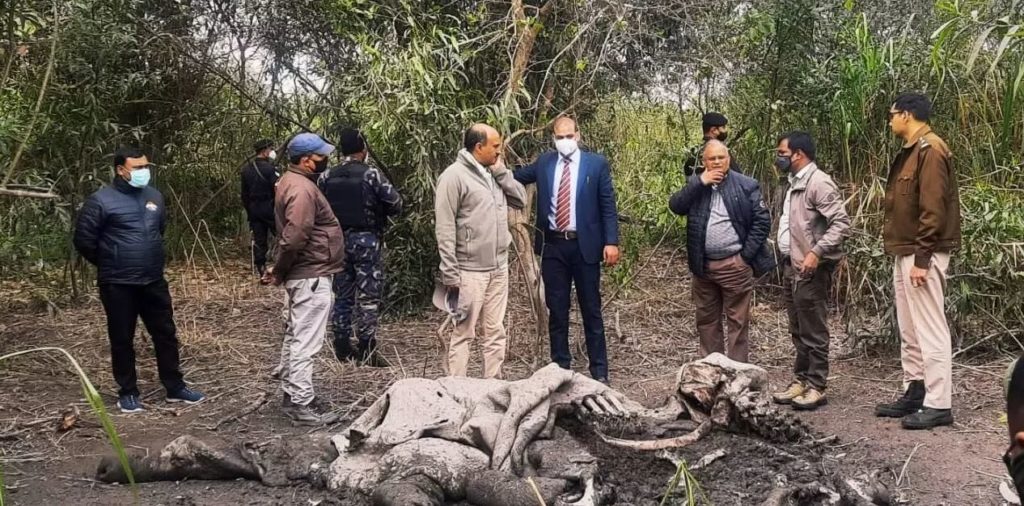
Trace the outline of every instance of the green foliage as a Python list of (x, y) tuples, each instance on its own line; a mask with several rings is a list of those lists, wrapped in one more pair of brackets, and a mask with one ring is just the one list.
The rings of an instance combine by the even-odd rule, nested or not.
[[(1000, 322), (1007, 332), (1024, 328), (1020, 310), (997, 301), (1018, 301), (1020, 211), (1021, 165), (1024, 160), (1024, 19), (1017, 3), (995, 0), (865, 0), (826, 4), (809, 0), (728, 0), (705, 5), (679, 0), (652, 0), (642, 3), (554, 2), (550, 11), (528, 1), (517, 18), (511, 2), (367, 0), (304, 3), (253, 0), (242, 3), (159, 0), (78, 0), (60, 3), (55, 19), (52, 2), (23, 0), (0, 17), (0, 159), (9, 160), (24, 139), (28, 148), (10, 180), (18, 185), (54, 190), (62, 200), (0, 199), (0, 276), (64, 267), (69, 285), (85, 280), (68, 240), (74, 216), (83, 198), (111, 178), (110, 152), (120, 143), (141, 143), (159, 167), (153, 182), (166, 194), (171, 217), (166, 242), (175, 259), (244, 257), (245, 227), (238, 200), (238, 169), (256, 138), (283, 140), (304, 125), (332, 137), (339, 126), (358, 125), (406, 201), (406, 211), (387, 232), (388, 310), (418, 308), (430, 290), (437, 260), (433, 236), (433, 186), (438, 174), (454, 159), (464, 129), (474, 121), (489, 121), (510, 138), (506, 153), (512, 165), (529, 161), (550, 144), (544, 126), (563, 111), (578, 116), (587, 144), (610, 157), (622, 216), (623, 267), (611, 271), (616, 282), (628, 283), (644, 249), (659, 243), (682, 245), (682, 221), (667, 211), (667, 198), (682, 185), (681, 167), (686, 149), (699, 141), (699, 112), (715, 108), (728, 114), (735, 134), (730, 146), (745, 172), (760, 178), (771, 201), (779, 176), (772, 164), (775, 140), (784, 130), (805, 129), (819, 141), (819, 162), (842, 183), (855, 224), (848, 265), (837, 287), (851, 329), (891, 327), (891, 318), (873, 321), (891, 309), (890, 261), (880, 250), (881, 201), (889, 160), (900, 144), (889, 132), (886, 113), (896, 95), (903, 90), (923, 90), (935, 100), (934, 128), (953, 148), (962, 190), (965, 242), (950, 281), (954, 323), (962, 335), (973, 339), (996, 331), (977, 322)], [(57, 24), (61, 32), (53, 73), (37, 123), (29, 133)], [(519, 48), (527, 48), (522, 68), (514, 69)]]
[(684, 185), (683, 167), (686, 132), (678, 112), (657, 103), (620, 100), (599, 107), (592, 119), (581, 125), (583, 142), (609, 157), (617, 196), (617, 206), (621, 218), (620, 233), (621, 267), (610, 272), (616, 282), (625, 282), (642, 261), (639, 254), (662, 239), (673, 246), (681, 244), (683, 227), (680, 220), (668, 210), (668, 197)]
[(699, 504), (710, 504), (710, 501), (700, 485), (699, 481), (693, 476), (685, 460), (680, 460), (677, 464), (676, 471), (669, 483), (660, 503), (660, 506), (665, 506), (669, 504), (676, 504), (669, 502), (681, 482), (684, 484), (685, 502), (678, 504), (684, 504), (687, 506), (696, 506)]
[[(903, 91), (921, 90), (934, 100), (933, 129), (950, 144), (960, 179), (964, 246), (955, 256), (948, 289), (953, 326), (964, 340), (978, 339), (993, 332), (1012, 333), (1024, 326), (1018, 303), (1000, 304), (1021, 299), (1015, 286), (1021, 276), (1020, 251), (1011, 234), (1019, 233), (1022, 152), (1024, 148), (1024, 108), (1020, 107), (1021, 91), (1015, 80), (1024, 64), (1019, 26), (1024, 20), (1020, 11), (1011, 11), (1006, 2), (938, 1), (933, 10), (911, 5), (848, 4), (846, 10), (809, 9), (803, 0), (783, 0), (757, 5), (742, 24), (749, 27), (736, 52), (746, 55), (763, 54), (735, 76), (725, 107), (736, 125), (751, 127), (749, 134), (735, 150), (743, 167), (773, 188), (777, 175), (770, 163), (776, 136), (789, 129), (809, 130), (818, 142), (818, 163), (835, 175), (843, 188), (854, 220), (854, 235), (847, 245), (848, 269), (840, 273), (838, 286), (850, 332), (882, 335), (889, 343), (896, 339), (891, 289), (891, 259), (883, 254), (880, 238), (883, 194), (890, 161), (901, 143), (889, 132), (887, 110), (896, 96)], [(773, 30), (763, 30), (765, 17), (775, 20)]]

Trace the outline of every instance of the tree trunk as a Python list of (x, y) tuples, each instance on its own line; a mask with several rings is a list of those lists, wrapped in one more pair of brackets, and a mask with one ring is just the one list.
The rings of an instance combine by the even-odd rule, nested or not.
[[(508, 217), (518, 264), (524, 276), (536, 325), (536, 342), (542, 354), (544, 349), (542, 345), (547, 334), (548, 322), (548, 314), (545, 302), (543, 284), (540, 274), (539, 262), (533, 252), (533, 228), (530, 218), (536, 189), (532, 184), (528, 189), (527, 198), (523, 210), (510, 209)], [(548, 15), (553, 8), (554, 0), (549, 0), (539, 8), (535, 22), (528, 24), (522, 0), (513, 0), (511, 4), (511, 14), (517, 44), (513, 55), (508, 84), (503, 102), (506, 111), (511, 111), (513, 105), (518, 115), (517, 95), (522, 86), (523, 81), (541, 25), (539, 21)]]

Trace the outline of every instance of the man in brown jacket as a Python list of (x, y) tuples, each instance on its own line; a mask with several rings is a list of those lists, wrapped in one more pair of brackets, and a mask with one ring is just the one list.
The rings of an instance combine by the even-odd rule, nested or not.
[(816, 146), (810, 135), (804, 132), (795, 131), (786, 134), (778, 141), (775, 166), (788, 174), (788, 188), (783, 204), (776, 243), (783, 266), (783, 281), (789, 319), (789, 328), (795, 348), (794, 380), (786, 390), (773, 395), (774, 401), (780, 404), (790, 404), (796, 409), (812, 410), (828, 403), (824, 393), (829, 369), (828, 358), (830, 337), (827, 322), (827, 299), (835, 265), (843, 257), (842, 244), (849, 234), (850, 222), (840, 191), (830, 176), (816, 165)]
[(266, 271), (263, 281), (277, 285), (284, 284), (287, 294), (287, 321), (281, 356), (280, 377), (284, 394), (283, 409), (296, 425), (321, 425), (335, 422), (339, 418), (315, 398), (312, 380), (313, 372), (313, 358), (321, 349), (333, 300), (332, 276), (343, 269), (344, 251), (342, 231), (329, 204), (313, 180), (327, 168), (328, 157), (336, 148), (311, 132), (295, 135), (288, 145), (289, 166), (276, 186), (274, 211), (278, 238), (278, 255), (275, 265)]
[(931, 102), (922, 94), (908, 93), (898, 97), (889, 112), (891, 130), (905, 142), (891, 165), (885, 194), (883, 239), (885, 252), (895, 257), (894, 282), (897, 315), (902, 344), (901, 352), (905, 392), (897, 402), (879, 404), (876, 408), (876, 416), (902, 418), (902, 426), (907, 429), (923, 429), (952, 424), (951, 402), (952, 376), (951, 338), (944, 311), (944, 291), (950, 254), (960, 244), (960, 219), (958, 189), (950, 151), (945, 142), (931, 131), (927, 123), (931, 113)]

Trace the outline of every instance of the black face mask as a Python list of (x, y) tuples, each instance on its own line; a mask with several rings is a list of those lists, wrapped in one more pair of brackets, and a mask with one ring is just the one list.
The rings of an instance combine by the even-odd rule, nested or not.
[(314, 173), (321, 173), (328, 169), (328, 160), (325, 156), (324, 158), (320, 160), (315, 162), (315, 166)]
[(728, 137), (728, 132), (720, 132), (716, 137), (716, 139), (722, 142), (726, 141)]
[(775, 162), (776, 167), (783, 171), (789, 171), (792, 165), (792, 156), (787, 156), (777, 155)]
[(1024, 452), (1020, 453), (1015, 457), (1011, 459), (1010, 456), (1010, 450), (1007, 450), (1003, 457), (1003, 461), (1007, 468), (1009, 474), (1014, 483), (1019, 496), (1024, 497)]

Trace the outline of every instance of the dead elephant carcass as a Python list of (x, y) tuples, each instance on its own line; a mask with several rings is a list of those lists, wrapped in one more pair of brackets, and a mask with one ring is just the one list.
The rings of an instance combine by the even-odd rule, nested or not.
[[(555, 424), (560, 415), (574, 415), (602, 433), (613, 427), (618, 434), (649, 438), (665, 432), (658, 427), (685, 418), (694, 420), (697, 430), (676, 438), (636, 440), (601, 437), (611, 445), (646, 450), (680, 447), (697, 440), (716, 426), (751, 432), (776, 440), (792, 441), (810, 434), (802, 424), (775, 410), (762, 390), (768, 385), (764, 370), (715, 354), (680, 368), (675, 391), (663, 408), (647, 409), (605, 385), (552, 364), (519, 381), (510, 381), (449, 377), (434, 380), (417, 378), (398, 380), (346, 430), (331, 436), (309, 436), (262, 446), (206, 444), (186, 436), (171, 443), (159, 456), (137, 460), (138, 467), (151, 473), (139, 479), (221, 479), (238, 477), (255, 478), (274, 486), (299, 478), (341, 493), (357, 492), (382, 505), (434, 504), (462, 500), (481, 505), (508, 506), (537, 504), (537, 493), (548, 504), (598, 505), (613, 502), (613, 492), (602, 484), (598, 462), (574, 436)], [(99, 478), (106, 481), (120, 481), (116, 459), (102, 462)]]

